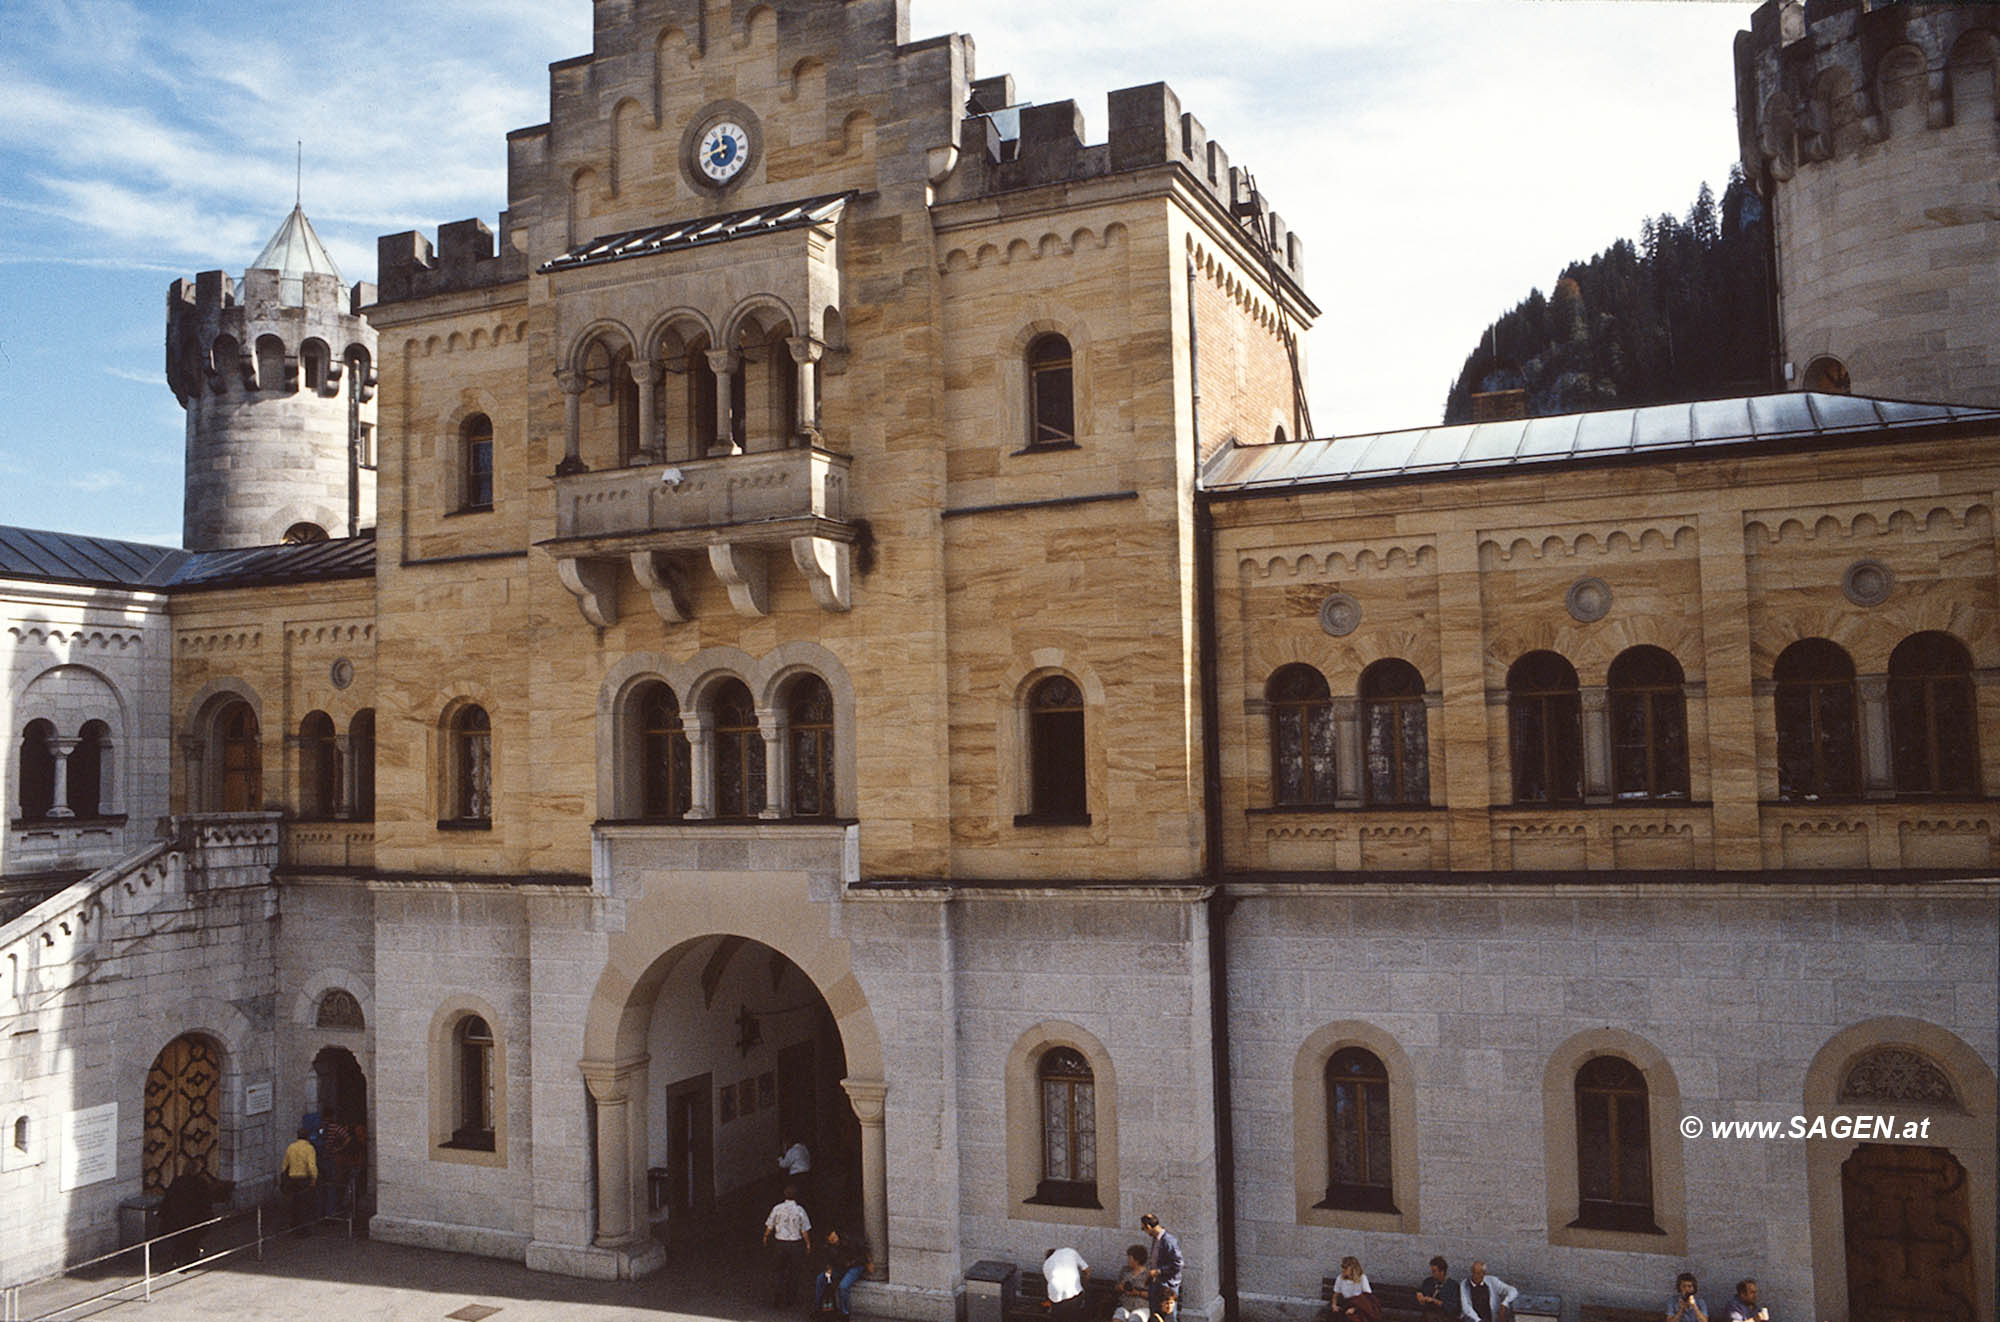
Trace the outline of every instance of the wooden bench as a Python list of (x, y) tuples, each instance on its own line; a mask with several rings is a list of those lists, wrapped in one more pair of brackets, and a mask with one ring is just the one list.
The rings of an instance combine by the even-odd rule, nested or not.
[[(1046, 1281), (1040, 1270), (1023, 1270), (1018, 1275), (1012, 1303), (1006, 1313), (1007, 1322), (1038, 1322), (1048, 1317), (1049, 1311), (1044, 1305), (1047, 1299)], [(1107, 1279), (1101, 1279), (1094, 1273), (1084, 1282), (1085, 1313), (1089, 1319), (1107, 1319), (1116, 1306), (1117, 1286), (1115, 1274)]]
[[(1375, 1297), (1381, 1306), (1383, 1322), (1423, 1322), (1424, 1314), (1417, 1301), (1417, 1291), (1414, 1286), (1391, 1284), (1377, 1284), (1371, 1281)], [(1338, 1276), (1322, 1277), (1321, 1298), (1331, 1304)]]
[(1580, 1322), (1662, 1322), (1665, 1315), (1664, 1308), (1657, 1310), (1652, 1309), (1602, 1305), (1584, 1305), (1581, 1310)]

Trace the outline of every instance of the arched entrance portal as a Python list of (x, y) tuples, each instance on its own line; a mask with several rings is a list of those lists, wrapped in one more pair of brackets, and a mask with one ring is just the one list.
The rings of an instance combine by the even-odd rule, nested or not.
[(358, 1121), (365, 1123), (368, 1118), (367, 1083), (362, 1069), (351, 1052), (343, 1047), (328, 1046), (319, 1051), (313, 1061), (316, 1105), (310, 1109), (316, 1110), (323, 1120)]
[(217, 1155), (220, 1121), (221, 1048), (205, 1037), (187, 1035), (174, 1039), (157, 1056), (147, 1076), (144, 1095), (143, 1192), (160, 1195), (181, 1171), (197, 1169), (218, 1176)]
[(750, 936), (723, 932), (678, 941), (632, 978), (616, 958), (608, 964), (593, 1001), (581, 1067), (591, 1100), (597, 1203), (594, 1247), (618, 1254), (621, 1275), (644, 1273), (661, 1261), (663, 1243), (712, 1280), (714, 1245), (754, 1245), (765, 1214), (787, 1180), (778, 1158), (796, 1140), (810, 1148), (812, 1168), (800, 1194), (816, 1226), (841, 1225), (870, 1239), (879, 1269), (886, 1259), (886, 1170), (882, 1148), (883, 1096), (879, 1041), (840, 942), (807, 943), (796, 958)]

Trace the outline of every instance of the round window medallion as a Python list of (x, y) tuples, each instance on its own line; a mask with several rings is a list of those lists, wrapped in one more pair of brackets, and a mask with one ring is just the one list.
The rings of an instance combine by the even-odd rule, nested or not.
[(1573, 619), (1581, 623), (1592, 623), (1603, 619), (1609, 613), (1613, 598), (1612, 590), (1602, 578), (1589, 577), (1577, 580), (1567, 591), (1565, 601), (1566, 609)]
[(1348, 594), (1337, 592), (1325, 597), (1319, 609), (1319, 619), (1323, 631), (1332, 637), (1343, 637), (1355, 631), (1361, 622), (1362, 612), (1359, 602)]
[(1863, 559), (1852, 564), (1844, 573), (1841, 583), (1843, 594), (1851, 603), (1865, 607), (1876, 606), (1887, 600), (1894, 588), (1894, 575), (1887, 566), (1873, 559)]
[(344, 690), (352, 683), (355, 671), (352, 661), (344, 657), (333, 661), (330, 670), (330, 679), (336, 689)]

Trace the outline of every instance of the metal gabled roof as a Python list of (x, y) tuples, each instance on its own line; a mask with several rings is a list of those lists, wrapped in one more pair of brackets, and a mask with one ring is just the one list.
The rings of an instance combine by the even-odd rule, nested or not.
[(843, 192), (696, 219), (631, 230), (594, 239), (577, 246), (541, 265), (538, 273), (550, 273), (630, 258), (691, 248), (756, 235), (807, 227), (835, 219), (853, 193)]
[(167, 584), (170, 590), (214, 589), (312, 582), (374, 576), (377, 544), (372, 536), (193, 553)]
[(1203, 487), (1215, 492), (1233, 492), (1504, 470), (1749, 445), (1794, 446), (1802, 442), (1923, 429), (1951, 423), (1982, 422), (2000, 426), (2000, 408), (1910, 402), (1808, 392), (1791, 393), (1415, 429), (1223, 448), (1204, 465)]
[(161, 588), (191, 555), (183, 549), (83, 535), (0, 525), (0, 578), (133, 588)]

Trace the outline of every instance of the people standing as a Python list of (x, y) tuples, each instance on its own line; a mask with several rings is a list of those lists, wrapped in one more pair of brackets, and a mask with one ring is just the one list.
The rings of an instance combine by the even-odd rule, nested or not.
[(1066, 1246), (1046, 1251), (1042, 1266), (1046, 1292), (1046, 1304), (1052, 1322), (1082, 1322), (1085, 1312), (1084, 1288), (1089, 1276), (1088, 1262), (1074, 1248)]
[(1759, 1304), (1758, 1283), (1753, 1279), (1746, 1279), (1738, 1283), (1735, 1296), (1726, 1309), (1724, 1315), (1725, 1322), (1769, 1322), (1769, 1309)]
[(796, 1200), (797, 1189), (788, 1183), (781, 1199), (771, 1210), (764, 1225), (763, 1243), (772, 1248), (773, 1294), (775, 1307), (791, 1307), (795, 1302), (799, 1278), (811, 1248), (810, 1234), (811, 1222), (805, 1211)]
[(1471, 1265), (1467, 1279), (1460, 1284), (1462, 1322), (1506, 1322), (1511, 1306), (1519, 1291), (1499, 1278), (1487, 1276), (1484, 1261), (1475, 1260)]
[(1426, 1322), (1438, 1322), (1454, 1313), (1459, 1305), (1457, 1285), (1450, 1279), (1448, 1262), (1443, 1256), (1434, 1256), (1430, 1261), (1430, 1273), (1427, 1279), (1416, 1287), (1416, 1298)]
[(280, 1188), (288, 1199), (292, 1234), (299, 1237), (308, 1236), (314, 1215), (313, 1206), (319, 1175), (317, 1155), (311, 1139), (312, 1128), (303, 1124), (298, 1128), (295, 1140), (286, 1148), (281, 1165)]
[(1126, 1250), (1126, 1265), (1119, 1275), (1117, 1284), (1116, 1305), (1111, 1315), (1111, 1322), (1150, 1322), (1146, 1276), (1147, 1271), (1148, 1247), (1143, 1244), (1134, 1244)]
[(1697, 1279), (1693, 1273), (1683, 1272), (1676, 1277), (1674, 1299), (1666, 1314), (1667, 1322), (1709, 1322), (1709, 1312), (1704, 1300), (1699, 1296)]
[(802, 1140), (794, 1137), (785, 1148), (778, 1159), (778, 1164), (784, 1184), (797, 1192), (798, 1196), (809, 1197), (812, 1164), (810, 1149)]
[(234, 1187), (234, 1183), (216, 1180), (200, 1166), (186, 1166), (178, 1173), (165, 1189), (160, 1206), (160, 1230), (165, 1240), (161, 1246), (160, 1259), (164, 1266), (175, 1267), (199, 1257), (208, 1227), (204, 1226), (215, 1203), (227, 1200)]
[(368, 1136), (364, 1117), (356, 1113), (345, 1120), (346, 1141), (335, 1153), (336, 1173), (343, 1188), (349, 1217), (358, 1217), (367, 1168)]
[(851, 1322), (851, 1287), (872, 1265), (866, 1242), (858, 1237), (843, 1234), (836, 1228), (828, 1228), (823, 1246), (824, 1264), (814, 1281), (813, 1312), (818, 1315), (830, 1295), (836, 1301), (839, 1322)]
[(1149, 1213), (1140, 1217), (1140, 1228), (1151, 1239), (1147, 1260), (1148, 1303), (1151, 1314), (1156, 1318), (1173, 1315), (1177, 1310), (1177, 1300), (1182, 1286), (1183, 1260), (1176, 1236), (1166, 1230), (1157, 1216)]

